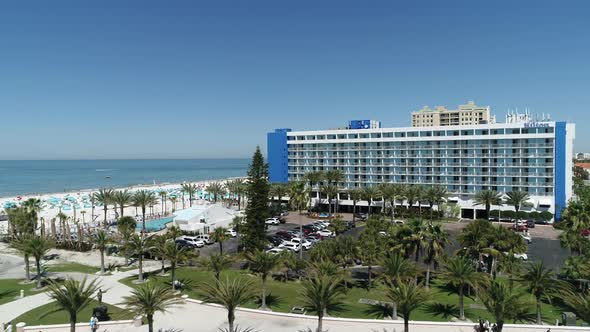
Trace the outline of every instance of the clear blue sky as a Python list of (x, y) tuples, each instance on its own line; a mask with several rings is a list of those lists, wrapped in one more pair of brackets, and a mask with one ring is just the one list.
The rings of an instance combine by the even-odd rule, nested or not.
[(381, 119), (386, 126), (409, 126), (410, 112), (428, 104), (454, 106), (471, 99), (491, 107), (502, 121), (507, 107), (550, 113), (554, 119), (577, 122), (576, 150), (590, 150), (590, 132), (585, 124), (590, 120), (590, 1), (399, 1), (187, 1), (42, 1), (2, 2), (0, 12), (0, 159), (249, 157), (257, 144), (265, 147), (266, 133), (274, 128), (315, 129), (340, 126), (350, 119)]

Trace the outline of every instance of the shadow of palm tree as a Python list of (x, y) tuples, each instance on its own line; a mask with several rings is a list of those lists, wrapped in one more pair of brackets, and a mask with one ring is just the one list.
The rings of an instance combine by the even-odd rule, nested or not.
[(8, 290), (4, 291), (0, 291), (0, 299), (7, 297), (15, 297), (17, 293), (17, 291), (15, 290)]
[[(269, 307), (277, 306), (281, 304), (281, 298), (278, 296), (272, 295), (272, 293), (268, 293), (266, 296), (266, 305)], [(256, 304), (260, 307), (262, 303), (260, 295), (256, 300)]]
[(363, 312), (368, 315), (373, 316), (379, 319), (383, 319), (388, 317), (392, 318), (392, 310), (391, 306), (387, 305), (367, 305), (367, 307)]
[(453, 304), (432, 303), (425, 306), (425, 310), (426, 312), (435, 316), (441, 317), (447, 319), (454, 317), (458, 319), (460, 311), (458, 306)]

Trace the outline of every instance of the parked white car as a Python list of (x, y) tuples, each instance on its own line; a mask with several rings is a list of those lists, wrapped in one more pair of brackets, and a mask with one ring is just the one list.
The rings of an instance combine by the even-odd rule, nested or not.
[(195, 238), (202, 241), (206, 244), (211, 244), (215, 243), (211, 237), (210, 238), (209, 234), (198, 234), (200, 235), (196, 235)]
[(266, 251), (267, 253), (275, 255), (282, 253), (285, 249), (286, 250), (285, 248), (277, 247), (273, 248), (272, 248)]
[(228, 235), (232, 237), (236, 237), (237, 236), (237, 232), (232, 228), (230, 228), (226, 231), (226, 235)]
[(301, 246), (297, 243), (292, 242), (288, 241), (286, 241), (281, 244), (278, 248), (282, 248), (293, 251), (294, 252), (298, 252), (301, 250)]
[(304, 250), (309, 250), (312, 246), (313, 244), (305, 239), (297, 238), (298, 237), (291, 239), (290, 242), (296, 243), (301, 245), (302, 246)]
[(202, 240), (194, 236), (182, 236), (176, 239), (179, 240), (183, 240), (190, 244), (196, 246), (194, 247), (200, 248), (205, 246), (205, 242)]
[[(514, 253), (513, 256), (518, 259), (525, 260), (525, 261), (528, 260), (528, 255), (525, 253)], [(506, 255), (508, 255), (508, 253), (506, 252), (503, 253)]]
[(334, 233), (333, 232), (326, 229), (318, 231), (315, 233), (323, 237), (335, 237)]
[(280, 223), (279, 219), (277, 218), (269, 218), (265, 220), (265, 224), (268, 225), (279, 225)]

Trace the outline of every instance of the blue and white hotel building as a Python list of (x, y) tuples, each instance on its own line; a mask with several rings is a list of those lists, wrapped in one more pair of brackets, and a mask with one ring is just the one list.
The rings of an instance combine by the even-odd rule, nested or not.
[[(559, 219), (561, 211), (572, 196), (573, 143), (575, 134), (575, 125), (570, 123), (546, 121), (431, 127), (381, 128), (379, 121), (351, 121), (346, 128), (329, 130), (294, 131), (290, 129), (277, 129), (267, 135), (270, 182), (285, 182), (303, 179), (304, 174), (309, 171), (339, 169), (345, 173), (345, 181), (339, 185), (344, 188), (362, 187), (387, 182), (411, 185), (444, 185), (450, 194), (447, 200), (460, 206), (462, 216), (466, 218), (483, 215), (484, 206), (476, 206), (473, 202), (474, 193), (484, 190), (493, 190), (502, 193), (519, 190), (527, 192), (530, 197), (528, 211), (551, 211)], [(341, 206), (353, 204), (343, 192), (339, 197)], [(313, 201), (328, 202), (314, 192)], [(495, 206), (491, 209), (512, 209), (507, 206), (499, 207)]]

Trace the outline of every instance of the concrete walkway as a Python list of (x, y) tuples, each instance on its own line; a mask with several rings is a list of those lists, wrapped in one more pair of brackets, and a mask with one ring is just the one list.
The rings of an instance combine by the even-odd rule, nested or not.
[[(79, 281), (85, 278), (89, 280), (98, 279), (100, 287), (103, 291), (103, 302), (113, 305), (120, 306), (124, 296), (130, 294), (131, 288), (119, 282), (122, 279), (133, 276), (137, 276), (139, 270), (132, 270), (124, 272), (116, 272), (111, 275), (101, 276), (75, 272), (57, 273), (51, 274), (51, 277), (58, 277), (74, 279)], [(44, 292), (39, 294), (29, 296), (10, 302), (0, 305), (0, 322), (8, 322), (29, 311), (38, 307), (46, 304), (51, 301), (48, 295)], [(148, 272), (159, 269), (155, 268), (149, 268), (143, 272)]]

